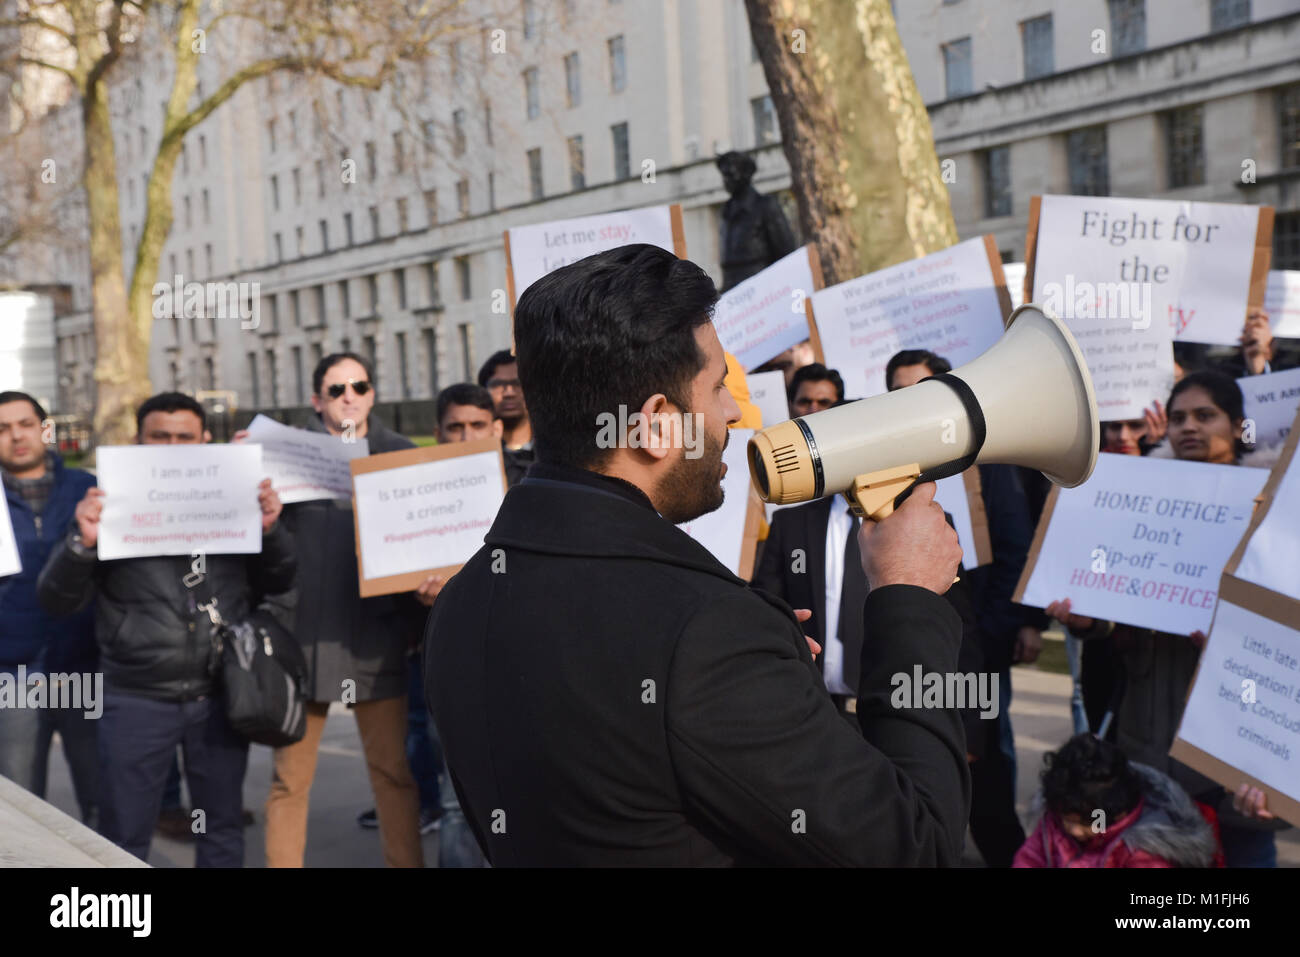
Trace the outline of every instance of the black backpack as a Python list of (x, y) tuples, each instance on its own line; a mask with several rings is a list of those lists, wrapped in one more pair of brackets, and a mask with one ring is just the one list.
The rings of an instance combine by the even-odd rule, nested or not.
[(207, 613), (213, 625), (213, 673), (218, 673), (228, 720), (234, 730), (254, 743), (281, 747), (301, 741), (306, 729), (305, 691), (307, 675), (306, 661), (297, 639), (265, 609), (257, 608), (243, 621), (231, 624), (222, 618), (217, 607), (217, 600), (215, 595), (198, 607)]

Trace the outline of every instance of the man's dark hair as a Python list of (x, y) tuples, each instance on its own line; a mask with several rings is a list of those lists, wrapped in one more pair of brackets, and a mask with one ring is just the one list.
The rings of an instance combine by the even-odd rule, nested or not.
[(500, 350), (489, 357), (479, 370), (477, 378), (479, 386), (486, 387), (499, 366), (517, 362), (516, 356), (508, 350)]
[(691, 385), (707, 361), (696, 343), (695, 330), (709, 321), (718, 295), (712, 279), (698, 266), (654, 245), (632, 244), (597, 253), (547, 274), (528, 288), (519, 299), (515, 315), (516, 352), (522, 387), (528, 399), (537, 459), (591, 469), (605, 460), (611, 450), (597, 448), (598, 418), (603, 413), (618, 415), (620, 404), (632, 414), (653, 394), (661, 393), (682, 412), (687, 412)]
[(365, 371), (367, 379), (377, 391), (377, 384), (375, 378), (374, 369), (370, 361), (355, 352), (338, 352), (324, 356), (317, 364), (312, 375), (312, 381), (313, 393), (320, 394), (324, 378), (329, 369), (335, 365), (345, 360), (353, 360), (362, 366)]
[(44, 421), (47, 417), (46, 409), (33, 397), (25, 392), (10, 390), (0, 392), (0, 405), (6, 404), (17, 401), (25, 401), (30, 403), (39, 420)]
[(831, 382), (836, 392), (837, 403), (844, 398), (844, 384), (841, 376), (837, 370), (830, 369), (819, 363), (811, 363), (796, 370), (787, 391), (788, 402), (793, 402), (798, 393), (799, 387), (803, 382), (812, 382), (827, 381)]
[(181, 411), (188, 411), (198, 415), (201, 430), (206, 430), (206, 409), (192, 397), (178, 392), (165, 392), (153, 396), (143, 402), (136, 411), (137, 432), (142, 433), (144, 420), (150, 413), (157, 412), (171, 413)]
[(891, 389), (894, 372), (900, 367), (920, 364), (925, 365), (932, 376), (952, 371), (952, 365), (948, 360), (928, 350), (922, 349), (911, 349), (898, 352), (888, 361), (886, 369), (886, 389)]
[[(1239, 384), (1230, 376), (1213, 370), (1203, 370), (1186, 374), (1173, 386), (1166, 407), (1166, 413), (1172, 410), (1175, 399), (1183, 392), (1190, 388), (1199, 387), (1208, 393), (1213, 403), (1224, 412), (1233, 423), (1244, 419), (1244, 398)], [(1238, 438), (1235, 443), (1236, 454), (1240, 456), (1252, 448)]]
[(1109, 826), (1135, 808), (1142, 795), (1141, 777), (1131, 767), (1124, 753), (1116, 746), (1097, 738), (1090, 733), (1081, 733), (1073, 737), (1055, 752), (1049, 752), (1044, 757), (1045, 768), (1041, 776), (1044, 798), (1047, 808), (1059, 816), (1074, 814), (1091, 823), (1095, 810), (1105, 812), (1105, 825)]
[(443, 418), (450, 406), (454, 405), (473, 406), (484, 410), (495, 416), (494, 404), (491, 395), (486, 388), (466, 382), (454, 384), (443, 389), (438, 395), (436, 401), (436, 423), (440, 428)]
[(719, 155), (715, 161), (716, 167), (721, 170), (724, 165), (733, 166), (742, 177), (752, 178), (756, 171), (756, 161), (750, 155), (736, 151), (730, 151)]

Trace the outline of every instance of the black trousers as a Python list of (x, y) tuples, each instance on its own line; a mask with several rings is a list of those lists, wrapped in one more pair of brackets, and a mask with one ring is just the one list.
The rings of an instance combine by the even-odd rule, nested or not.
[(999, 721), (983, 720), (977, 723), (983, 728), (984, 737), (982, 755), (970, 765), (972, 793), (970, 820), (971, 833), (977, 848), (989, 867), (1009, 868), (1015, 854), (1024, 843), (1026, 836), (1015, 809), (1016, 787), (1014, 769), (1002, 751), (999, 742)]

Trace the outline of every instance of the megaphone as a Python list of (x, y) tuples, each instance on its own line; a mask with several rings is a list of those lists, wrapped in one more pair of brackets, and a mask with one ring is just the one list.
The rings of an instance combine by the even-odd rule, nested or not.
[(1082, 352), (1064, 323), (1035, 304), (1024, 304), (1012, 313), (1002, 338), (979, 357), (952, 372), (931, 377), (909, 387), (773, 425), (756, 433), (747, 445), (751, 476), (758, 494), (766, 502), (780, 504), (804, 502), (843, 492), (859, 517), (879, 519), (887, 516), (915, 484), (954, 475), (977, 463), (1014, 464), (1036, 469), (1057, 485), (1074, 488), (1091, 476), (1099, 450), (1099, 419), (1093, 386)]

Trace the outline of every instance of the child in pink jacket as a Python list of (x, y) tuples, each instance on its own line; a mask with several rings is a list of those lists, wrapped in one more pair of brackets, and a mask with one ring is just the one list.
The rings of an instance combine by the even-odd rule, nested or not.
[(1222, 866), (1214, 827), (1184, 790), (1168, 776), (1148, 766), (1129, 761), (1118, 748), (1085, 732), (1070, 739), (1060, 750), (1046, 755), (1041, 790), (1033, 805), (1042, 811), (1041, 819), (1013, 860), (1013, 867), (1077, 867), (1148, 868)]

